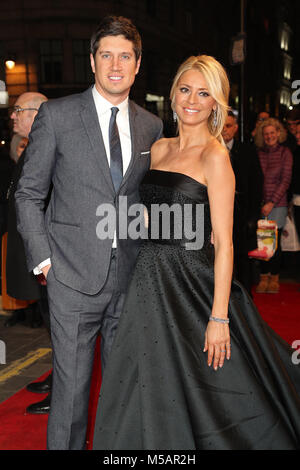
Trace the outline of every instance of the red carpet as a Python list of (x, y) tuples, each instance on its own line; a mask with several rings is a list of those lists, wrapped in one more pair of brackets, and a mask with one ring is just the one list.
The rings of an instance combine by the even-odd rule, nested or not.
[(253, 291), (253, 299), (262, 317), (269, 325), (276, 332), (291, 345), (295, 339), (300, 340), (300, 284), (280, 284), (280, 294), (257, 294)]
[[(44, 394), (39, 395), (28, 392), (24, 389), (0, 404), (0, 426), (1, 430), (0, 437), (0, 450), (42, 450), (46, 448), (46, 431), (48, 415), (25, 415), (25, 411), (27, 406), (46, 397)], [(49, 374), (47, 373), (40, 378), (43, 379)]]
[[(24, 388), (4, 402), (0, 404), (0, 450), (42, 450), (46, 449), (46, 431), (48, 415), (25, 415), (25, 410), (28, 405), (45, 397), (45, 395), (39, 395), (28, 392)], [(280, 294), (259, 294), (253, 293), (254, 301), (257, 306), (260, 313), (267, 323), (283, 338), (292, 345), (293, 340), (300, 339), (300, 284), (281, 284)], [(88, 432), (87, 433), (87, 448), (91, 450), (96, 406), (101, 383), (100, 362), (100, 342), (98, 342), (96, 349), (94, 369), (90, 398)], [(47, 374), (44, 374), (39, 380), (43, 380)]]
[[(8, 399), (0, 404), (0, 450), (46, 450), (46, 435), (48, 415), (35, 415), (25, 414), (26, 407), (33, 403), (43, 400), (47, 395), (45, 394), (37, 394), (29, 392), (24, 388)], [(100, 389), (101, 381), (100, 350), (100, 341), (98, 341), (96, 346), (94, 368), (92, 380), (89, 408), (89, 417), (87, 435), (87, 449), (92, 449), (92, 442), (96, 407)], [(44, 380), (47, 376), (49, 371), (40, 377), (38, 381)]]

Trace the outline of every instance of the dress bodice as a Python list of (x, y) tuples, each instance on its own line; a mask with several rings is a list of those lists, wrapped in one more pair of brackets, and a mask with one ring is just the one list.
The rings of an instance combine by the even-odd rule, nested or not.
[(207, 187), (194, 179), (184, 174), (159, 170), (149, 170), (145, 176), (140, 188), (140, 193), (142, 202), (147, 208), (149, 220), (148, 223), (148, 239), (154, 242), (162, 243), (170, 245), (178, 245), (190, 249), (196, 249), (211, 248), (211, 223)]

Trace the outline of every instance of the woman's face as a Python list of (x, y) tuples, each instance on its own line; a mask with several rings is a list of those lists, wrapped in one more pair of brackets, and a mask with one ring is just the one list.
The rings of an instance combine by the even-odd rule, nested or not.
[(273, 146), (277, 144), (280, 136), (280, 131), (275, 128), (275, 127), (271, 125), (263, 128), (263, 135), (264, 143), (268, 146)]
[(207, 121), (212, 112), (213, 108), (216, 108), (216, 101), (210, 96), (206, 81), (202, 73), (194, 69), (192, 69), (182, 74), (178, 82), (175, 92), (175, 110), (179, 119), (182, 123), (194, 125)]

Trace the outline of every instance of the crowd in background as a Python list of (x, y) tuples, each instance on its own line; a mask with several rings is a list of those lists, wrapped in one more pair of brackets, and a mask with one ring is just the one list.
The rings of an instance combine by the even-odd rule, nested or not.
[[(292, 219), (300, 239), (300, 111), (299, 107), (289, 111), (282, 122), (264, 110), (258, 113), (255, 126), (245, 143), (240, 143), (237, 112), (229, 111), (223, 132), (223, 137), (231, 157), (232, 164), (236, 178), (236, 198), (233, 236), (235, 253), (235, 276), (246, 288), (251, 296), (253, 280), (253, 274), (247, 253), (256, 247), (256, 236), (257, 220), (264, 217), (277, 222), (278, 230), (278, 247), (274, 256), (269, 262), (260, 262), (260, 279), (255, 291), (275, 293), (279, 291), (279, 277), (282, 254), (281, 249), (281, 240), (284, 227), (288, 216)], [(0, 216), (1, 236), (7, 231), (7, 195), (13, 170), (28, 142), (27, 138), (14, 134), (11, 139), (9, 159), (3, 152), (0, 159)], [(31, 318), (31, 326), (36, 327), (41, 325), (41, 319), (30, 301), (25, 307), (20, 300), (19, 307), (15, 305), (19, 312), (18, 318), (24, 320), (29, 311)], [(2, 259), (2, 291), (5, 278), (5, 267)], [(15, 320), (11, 319), (7, 321), (7, 326), (13, 326)], [(2, 250), (5, 256), (5, 246)], [(14, 308), (12, 303), (9, 308)]]
[(296, 232), (300, 238), (300, 221), (299, 217), (300, 201), (300, 175), (299, 170), (300, 156), (299, 152), (300, 146), (300, 108), (289, 110), (283, 123), (265, 111), (258, 114), (256, 125), (252, 132), (251, 139), (256, 147), (263, 176), (262, 196), (260, 212), (262, 218), (276, 221), (278, 229), (278, 238), (277, 249), (274, 255), (268, 262), (262, 261), (260, 265), (260, 281), (255, 290), (259, 293), (277, 293), (279, 289), (279, 277), (282, 260), (282, 237), (290, 235), (284, 232), (287, 222), (287, 217), (294, 224)]

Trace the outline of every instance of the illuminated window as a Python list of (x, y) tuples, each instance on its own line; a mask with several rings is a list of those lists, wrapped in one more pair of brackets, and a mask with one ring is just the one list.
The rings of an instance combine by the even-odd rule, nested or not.
[(146, 108), (155, 114), (157, 114), (162, 120), (164, 117), (164, 97), (148, 93), (146, 95)]
[(284, 53), (283, 54), (283, 75), (284, 79), (289, 80), (291, 79), (292, 71), (292, 59), (288, 54)]
[(285, 106), (288, 107), (290, 106), (290, 91), (287, 89), (283, 88), (281, 91), (280, 96), (280, 104)]
[(281, 49), (287, 51), (288, 51), (289, 47), (289, 32), (284, 29), (283, 28), (281, 35)]
[(290, 64), (288, 64), (286, 63), (284, 67), (284, 77), (285, 79), (290, 80), (291, 76), (291, 69)]

